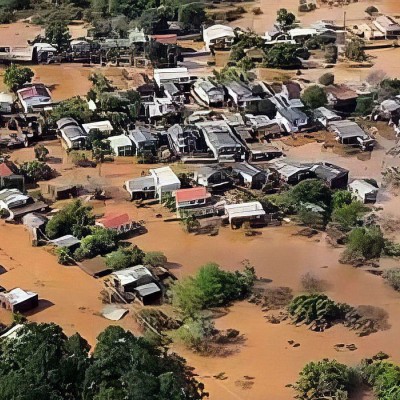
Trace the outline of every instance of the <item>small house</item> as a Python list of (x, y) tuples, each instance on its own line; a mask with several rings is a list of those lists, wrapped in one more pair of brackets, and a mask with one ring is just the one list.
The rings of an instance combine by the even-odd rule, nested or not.
[(135, 291), (137, 299), (144, 305), (146, 305), (151, 304), (155, 302), (159, 299), (161, 294), (161, 290), (158, 285), (154, 282), (152, 282), (147, 284), (136, 287)]
[(62, 118), (56, 122), (58, 132), (61, 138), (65, 144), (68, 149), (81, 149), (85, 148), (87, 141), (87, 133), (82, 130), (77, 121), (72, 118)]
[(205, 166), (197, 169), (194, 173), (194, 178), (193, 178), (196, 183), (205, 187), (212, 191), (224, 190), (231, 186), (232, 182), (229, 176), (225, 170), (220, 167), (216, 166)]
[(308, 122), (308, 118), (306, 114), (297, 108), (284, 107), (280, 107), (277, 109), (276, 120), (283, 126), (287, 133), (298, 132), (307, 126)]
[(329, 129), (335, 133), (337, 141), (342, 144), (360, 147), (363, 151), (371, 151), (375, 144), (375, 140), (370, 136), (355, 122), (347, 120), (341, 120), (329, 123)]
[(297, 42), (301, 42), (317, 35), (317, 30), (313, 28), (296, 28), (289, 30), (288, 33), (291, 39), (296, 41)]
[(67, 248), (73, 250), (79, 247), (80, 243), (80, 240), (72, 235), (68, 234), (58, 238), (51, 240), (50, 241), (51, 244), (59, 248)]
[(331, 189), (345, 189), (347, 188), (349, 172), (347, 169), (340, 167), (330, 163), (325, 162), (321, 162), (314, 165), (310, 169), (315, 175), (319, 179), (323, 180)]
[(131, 232), (136, 229), (137, 229), (141, 226), (134, 221), (125, 213), (121, 214), (108, 214), (96, 221), (96, 225), (104, 228), (112, 230), (120, 234)]
[(398, 38), (396, 37), (400, 35), (400, 26), (394, 19), (389, 16), (383, 15), (381, 15), (376, 18), (373, 22), (373, 23), (378, 29), (380, 31), (385, 35), (385, 39), (390, 38)]
[(296, 184), (305, 179), (313, 177), (313, 173), (310, 170), (310, 165), (304, 165), (296, 163), (280, 161), (276, 161), (274, 164), (275, 169), (276, 169), (281, 180), (286, 183), (291, 184)]
[(64, 185), (49, 183), (40, 183), (41, 194), (54, 201), (63, 200), (78, 197), (78, 189), (76, 185)]
[(42, 84), (30, 84), (17, 91), (17, 96), (20, 103), (25, 113), (28, 113), (43, 110), (43, 109), (52, 105), (52, 100), (50, 92), (46, 86)]
[(240, 109), (245, 109), (250, 106), (254, 103), (259, 101), (262, 99), (258, 96), (252, 94), (254, 93), (243, 83), (235, 81), (229, 82), (224, 84), (228, 95), (231, 100), (236, 107)]
[(169, 128), (167, 132), (169, 144), (173, 152), (179, 156), (184, 154), (195, 153), (200, 153), (206, 150), (206, 146), (204, 138), (199, 128), (194, 125), (186, 125), (182, 126), (177, 123)]
[(251, 127), (256, 134), (260, 137), (276, 137), (281, 133), (281, 129), (276, 119), (271, 120), (268, 116), (264, 115), (258, 115), (246, 114), (245, 116), (246, 120), (246, 124)]
[(184, 208), (190, 208), (194, 207), (205, 206), (207, 202), (211, 196), (207, 191), (206, 187), (202, 186), (192, 188), (184, 189), (180, 189), (175, 192), (176, 206), (177, 209)]
[(0, 165), (0, 189), (10, 189), (14, 188), (19, 190), (24, 191), (25, 187), (24, 183), (24, 176), (18, 174), (13, 170), (15, 169), (14, 165), (3, 161)]
[(38, 294), (30, 291), (26, 291), (20, 288), (16, 288), (6, 292), (0, 292), (0, 305), (1, 307), (14, 313), (19, 313), (29, 311), (37, 307), (38, 305)]
[(28, 231), (31, 240), (32, 246), (37, 246), (40, 239), (43, 238), (43, 233), (48, 220), (45, 216), (35, 213), (28, 213), (22, 217), (22, 222)]
[(125, 182), (124, 187), (130, 195), (131, 200), (148, 199), (154, 199), (156, 191), (155, 182), (153, 176), (145, 176), (132, 179)]
[(302, 89), (299, 83), (292, 81), (288, 81), (290, 82), (285, 82), (282, 86), (282, 88), (281, 95), (285, 97), (290, 107), (297, 107), (301, 108), (305, 106), (304, 105), (301, 100), (301, 93)]
[(235, 36), (233, 28), (225, 25), (217, 24), (203, 30), (203, 40), (205, 43), (205, 50), (208, 51), (216, 50), (229, 49), (232, 45), (234, 41)]
[(209, 106), (213, 106), (215, 107), (222, 106), (225, 98), (225, 93), (222, 85), (215, 83), (210, 80), (206, 79), (198, 79), (193, 86), (193, 90), (195, 94), (200, 100)]
[(233, 178), (237, 183), (238, 185), (246, 187), (253, 189), (261, 189), (263, 185), (267, 182), (268, 176), (267, 172), (253, 165), (244, 162), (244, 163), (235, 164), (232, 168), (231, 172)]
[(82, 124), (82, 127), (86, 134), (89, 134), (91, 130), (98, 130), (105, 135), (109, 136), (112, 134), (114, 129), (110, 121), (106, 120), (102, 121), (100, 121)]
[(365, 180), (361, 179), (356, 179), (348, 185), (349, 189), (358, 199), (364, 203), (372, 203), (376, 202), (378, 192), (378, 188)]
[(331, 85), (325, 88), (326, 94), (327, 94), (328, 104), (332, 106), (334, 109), (348, 113), (350, 113), (354, 111), (356, 107), (358, 95), (355, 91), (346, 86), (342, 84), (343, 85)]
[(109, 143), (111, 149), (114, 155), (123, 157), (130, 156), (134, 155), (134, 150), (133, 145), (131, 140), (127, 135), (123, 134), (115, 136), (111, 136), (107, 139)]
[(180, 88), (184, 87), (187, 88), (192, 82), (192, 78), (189, 73), (187, 67), (175, 67), (177, 68), (172, 68), (154, 69), (154, 79), (159, 89), (161, 89), (165, 83), (170, 82), (175, 84)]
[(314, 117), (317, 122), (324, 128), (327, 129), (328, 125), (332, 122), (338, 121), (342, 120), (340, 116), (334, 112), (324, 107), (320, 107), (314, 110)]
[(157, 148), (157, 144), (158, 140), (151, 132), (150, 128), (143, 126), (139, 126), (132, 130), (129, 131), (129, 137), (133, 144), (134, 155), (140, 155), (145, 152), (149, 152), (155, 155)]
[(251, 202), (236, 204), (225, 205), (225, 214), (231, 226), (236, 228), (241, 226), (245, 222), (249, 222), (254, 225), (256, 223), (265, 224), (265, 219), (266, 213), (263, 208), (260, 202), (256, 201)]

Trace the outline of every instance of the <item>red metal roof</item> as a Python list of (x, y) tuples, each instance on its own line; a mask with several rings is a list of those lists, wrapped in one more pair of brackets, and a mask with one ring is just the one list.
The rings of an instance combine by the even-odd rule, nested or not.
[(7, 177), (13, 175), (13, 173), (9, 167), (4, 163), (0, 163), (0, 176), (3, 177)]
[(36, 85), (37, 86), (33, 86), (20, 90), (22, 91), (18, 91), (23, 100), (24, 99), (35, 97), (41, 97), (39, 96), (49, 97), (49, 95), (45, 87)]
[(198, 200), (203, 199), (210, 197), (210, 195), (207, 191), (205, 187), (200, 186), (200, 187), (191, 188), (187, 189), (181, 189), (176, 191), (175, 193), (176, 199), (178, 203), (182, 202)]
[(106, 228), (110, 229), (114, 228), (118, 228), (120, 226), (128, 223), (131, 221), (127, 213), (124, 214), (114, 215), (108, 215), (98, 221)]

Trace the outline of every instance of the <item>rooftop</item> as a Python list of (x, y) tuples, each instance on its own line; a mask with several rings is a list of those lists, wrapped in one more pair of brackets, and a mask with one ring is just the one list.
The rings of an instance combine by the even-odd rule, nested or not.
[(183, 202), (199, 200), (211, 197), (209, 193), (208, 193), (206, 188), (202, 186), (199, 187), (197, 187), (186, 189), (181, 189), (176, 191), (175, 194), (176, 200), (178, 203)]
[(38, 296), (37, 293), (26, 291), (20, 288), (16, 288), (6, 293), (2, 293), (1, 295), (4, 296), (11, 305), (16, 305), (24, 302), (27, 300), (34, 298)]
[(131, 220), (128, 215), (129, 214), (123, 213), (125, 214), (113, 214), (107, 215), (97, 221), (106, 228), (110, 229), (115, 228), (117, 228), (122, 225), (127, 224), (131, 222)]
[(357, 93), (346, 86), (344, 85), (331, 85), (325, 88), (326, 91), (337, 99), (343, 101), (348, 100), (355, 99), (358, 97)]
[(132, 267), (113, 272), (113, 276), (117, 278), (123, 286), (133, 283), (140, 279), (141, 277), (146, 276), (152, 277), (151, 273), (147, 268), (142, 265), (138, 265)]
[(88, 133), (93, 129), (97, 129), (103, 132), (109, 132), (113, 131), (113, 127), (110, 121), (106, 120), (102, 121), (99, 121), (90, 123), (82, 124), (82, 126), (85, 132)]
[(157, 185), (163, 186), (168, 185), (180, 184), (180, 180), (179, 179), (169, 166), (165, 167), (163, 167), (154, 169), (150, 169), (151, 174), (156, 180)]
[(44, 85), (38, 84), (39, 85), (34, 85), (18, 90), (17, 92), (22, 99), (25, 100), (34, 97), (42, 97), (51, 98), (50, 94), (48, 90)]

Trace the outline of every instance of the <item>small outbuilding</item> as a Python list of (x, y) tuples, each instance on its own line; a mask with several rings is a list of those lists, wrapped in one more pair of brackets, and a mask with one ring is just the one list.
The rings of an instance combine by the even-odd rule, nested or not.
[(30, 291), (26, 291), (20, 288), (16, 288), (6, 292), (0, 292), (0, 306), (14, 313), (30, 311), (38, 306), (38, 294)]
[(365, 180), (361, 179), (357, 179), (349, 184), (349, 189), (358, 199), (364, 203), (375, 203), (377, 198), (378, 188)]
[(108, 138), (107, 139), (110, 145), (111, 150), (112, 150), (114, 155), (117, 156), (131, 156), (134, 154), (132, 141), (131, 140), (127, 135), (121, 134), (122, 135), (112, 136)]
[(256, 201), (251, 202), (236, 204), (225, 205), (225, 213), (231, 226), (236, 228), (241, 226), (244, 222), (248, 221), (251, 223), (256, 223), (265, 224), (265, 217), (266, 213), (263, 208), (260, 202)]

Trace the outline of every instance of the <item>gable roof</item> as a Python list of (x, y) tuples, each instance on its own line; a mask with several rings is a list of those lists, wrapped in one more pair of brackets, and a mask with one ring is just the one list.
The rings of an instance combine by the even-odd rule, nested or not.
[(14, 174), (11, 169), (7, 166), (7, 164), (3, 162), (4, 163), (0, 163), (0, 177), (8, 177)]
[(204, 199), (210, 197), (210, 195), (207, 191), (205, 187), (201, 186), (198, 187), (196, 187), (187, 189), (183, 189), (177, 190), (175, 193), (177, 203), (181, 202), (192, 201)]
[(129, 223), (131, 220), (126, 212), (123, 214), (118, 214), (120, 215), (113, 214), (107, 215), (97, 221), (106, 228), (108, 229), (117, 228), (122, 225), (125, 224)]

